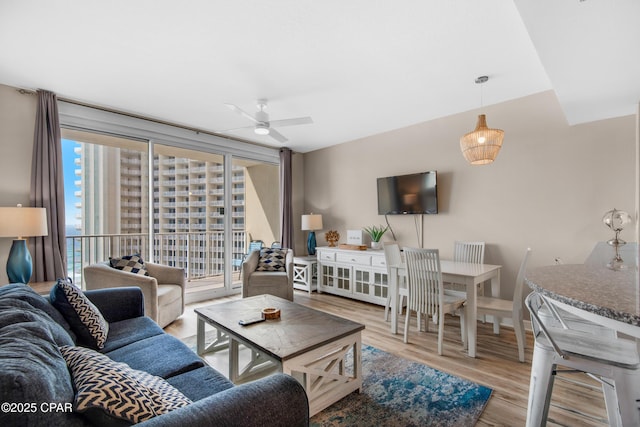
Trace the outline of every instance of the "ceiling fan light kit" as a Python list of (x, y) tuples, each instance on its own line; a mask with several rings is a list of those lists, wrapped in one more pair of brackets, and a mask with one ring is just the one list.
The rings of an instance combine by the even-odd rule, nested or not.
[(252, 129), (256, 135), (268, 136), (281, 143), (283, 143), (289, 140), (273, 128), (276, 127), (308, 124), (314, 123), (311, 117), (303, 117), (270, 121), (268, 113), (266, 113), (267, 99), (257, 99), (257, 106), (258, 110), (254, 116), (246, 112), (234, 104), (225, 103), (230, 109), (254, 123), (253, 125), (249, 126), (218, 131), (222, 133), (233, 131), (240, 129)]
[[(486, 118), (485, 114), (479, 114), (475, 130), (466, 134), (460, 139), (460, 147), (463, 155), (468, 162), (473, 165), (482, 165), (492, 163), (497, 156), (502, 146), (504, 135), (504, 130), (489, 128), (486, 123)], [(489, 80), (487, 76), (480, 76), (474, 82), (478, 84), (482, 84)], [(481, 93), (481, 108), (482, 106), (482, 91)]]

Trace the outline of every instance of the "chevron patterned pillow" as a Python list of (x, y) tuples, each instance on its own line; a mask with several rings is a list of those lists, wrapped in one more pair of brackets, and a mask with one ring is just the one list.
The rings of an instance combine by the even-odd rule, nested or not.
[(148, 276), (149, 275), (147, 271), (146, 267), (142, 258), (139, 254), (134, 254), (132, 255), (125, 256), (118, 258), (110, 257), (109, 259), (111, 267), (124, 271), (129, 272), (136, 274)]
[(91, 349), (81, 347), (63, 346), (59, 349), (67, 364), (72, 375), (74, 386), (77, 391), (74, 403), (74, 409), (78, 412), (85, 412), (89, 415), (92, 409), (100, 410), (113, 417), (123, 419), (134, 423), (138, 423), (187, 405), (191, 403), (189, 399), (162, 378), (130, 368), (127, 364), (115, 362), (108, 357)]
[(82, 343), (98, 349), (103, 348), (107, 338), (109, 329), (109, 324), (104, 318), (99, 310), (83, 293), (78, 287), (60, 278), (50, 292), (50, 298), (51, 302), (62, 314), (70, 325), (73, 331)]
[(269, 272), (279, 271), (283, 272), (286, 271), (286, 261), (287, 249), (264, 248), (260, 250), (260, 255), (256, 271), (271, 271)]

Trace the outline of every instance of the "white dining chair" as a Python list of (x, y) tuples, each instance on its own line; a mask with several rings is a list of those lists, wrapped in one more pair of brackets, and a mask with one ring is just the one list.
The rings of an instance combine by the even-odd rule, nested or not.
[[(399, 265), (403, 264), (400, 248), (398, 244), (385, 243), (384, 246), (385, 262), (387, 269), (388, 277), (391, 277), (391, 272), (390, 265)], [(406, 301), (408, 295), (408, 291), (406, 283), (406, 275), (397, 277), (398, 295), (397, 307), (398, 313), (402, 313), (402, 308)], [(389, 292), (386, 300), (384, 317), (385, 321), (388, 321), (391, 302), (391, 293)]]
[[(445, 294), (444, 289), (438, 249), (421, 249), (404, 247), (404, 252), (407, 271), (408, 299), (406, 313), (404, 335), (404, 342), (408, 344), (408, 335), (411, 311), (424, 315), (426, 332), (428, 332), (428, 318), (434, 315), (438, 316), (438, 354), (442, 355), (444, 327), (444, 314), (459, 312), (461, 325), (461, 339), (464, 344), (466, 335), (464, 297)], [(420, 331), (422, 323), (418, 317), (418, 331)]]
[(499, 326), (501, 318), (510, 318), (512, 319), (518, 347), (518, 356), (520, 363), (525, 361), (524, 351), (525, 347), (525, 332), (524, 327), (522, 302), (524, 278), (527, 264), (531, 252), (531, 248), (527, 248), (523, 258), (515, 281), (513, 299), (509, 300), (493, 297), (477, 296), (477, 315), (484, 316), (490, 315), (494, 317), (494, 333), (499, 334)]
[[(460, 262), (484, 264), (485, 242), (454, 241), (453, 262)], [(455, 283), (445, 283), (445, 293), (461, 296), (466, 296), (466, 288), (464, 285)], [(484, 283), (478, 284), (478, 295), (484, 295)], [(437, 317), (434, 317), (433, 321), (437, 324)], [(482, 316), (483, 323), (486, 317)]]
[(553, 309), (553, 303), (538, 293), (534, 292), (527, 296), (525, 303), (530, 313), (535, 340), (535, 345), (532, 362), (526, 427), (536, 427), (546, 425), (556, 373), (569, 373), (582, 372), (599, 382), (602, 387), (608, 419), (611, 426), (640, 426), (640, 359), (637, 340), (619, 338), (614, 334), (595, 334), (590, 331), (571, 329), (571, 323), (557, 317), (553, 323), (539, 315), (547, 306), (546, 315), (550, 313), (557, 316), (558, 311)]
[[(478, 242), (462, 241), (454, 241), (454, 247), (453, 262), (462, 262), (478, 264), (484, 264), (485, 246), (485, 242), (477, 241)], [(479, 291), (478, 292), (479, 295), (484, 295), (484, 282), (478, 286)]]

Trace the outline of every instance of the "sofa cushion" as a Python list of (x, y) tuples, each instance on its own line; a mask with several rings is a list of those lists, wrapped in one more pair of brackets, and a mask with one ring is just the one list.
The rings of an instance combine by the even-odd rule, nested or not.
[(105, 354), (115, 361), (128, 364), (131, 368), (136, 369), (143, 370), (153, 375), (159, 376), (165, 379), (204, 366), (204, 364), (200, 358), (182, 342), (176, 338), (165, 333), (161, 335), (150, 337), (130, 344)]
[(109, 262), (112, 267), (119, 270), (136, 274), (148, 276), (149, 275), (147, 271), (146, 267), (142, 258), (139, 254), (134, 254), (132, 255), (124, 256), (119, 258), (111, 257), (109, 258)]
[[(58, 349), (54, 336), (60, 333), (52, 331), (59, 326), (46, 313), (37, 309), (28, 310), (21, 306), (11, 307), (12, 300), (3, 299), (0, 308), (0, 402), (8, 402), (35, 405), (36, 411), (6, 412), (0, 414), (0, 421), (3, 426), (23, 425), (36, 426), (61, 425), (70, 426), (83, 425), (82, 418), (65, 410), (49, 412), (44, 417), (39, 405), (52, 403), (69, 404), (73, 401), (74, 395), (73, 387), (67, 366)], [(70, 337), (66, 338), (72, 343)]]
[(209, 366), (203, 366), (203, 367), (180, 374), (167, 379), (168, 382), (182, 392), (186, 396), (193, 401), (197, 401), (230, 388), (234, 387), (233, 383), (220, 373)]
[(34, 308), (43, 311), (66, 331), (74, 342), (76, 341), (76, 337), (68, 323), (59, 311), (51, 305), (48, 299), (40, 295), (27, 285), (17, 283), (0, 287), (0, 300), (4, 301), (11, 300), (19, 300), (27, 303)]
[(75, 409), (79, 412), (84, 412), (93, 408), (103, 411), (114, 417), (137, 423), (188, 405), (192, 402), (171, 385), (161, 378), (150, 375), (142, 371), (132, 369), (124, 363), (117, 363), (105, 356), (91, 349), (80, 347), (62, 346), (60, 351), (70, 369), (74, 384), (77, 391), (75, 399)]
[(268, 286), (281, 285), (287, 282), (288, 277), (286, 272), (273, 272), (255, 271), (249, 278), (249, 282), (252, 287), (259, 286)]
[(164, 331), (150, 317), (137, 317), (129, 319), (110, 323), (108, 338), (104, 347), (100, 351), (103, 353), (107, 353), (128, 345), (145, 339), (151, 337), (164, 334)]
[(60, 311), (68, 322), (82, 344), (98, 349), (103, 348), (108, 336), (109, 325), (100, 312), (90, 300), (84, 295), (80, 289), (65, 280), (59, 279), (55, 286), (51, 289), (50, 298), (52, 305)]
[(287, 249), (264, 248), (260, 250), (260, 255), (257, 266), (256, 271), (270, 271), (268, 272), (286, 271), (286, 261)]

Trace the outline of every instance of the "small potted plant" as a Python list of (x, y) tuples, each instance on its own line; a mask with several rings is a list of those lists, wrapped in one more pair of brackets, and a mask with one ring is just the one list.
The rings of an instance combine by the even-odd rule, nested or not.
[(388, 226), (384, 226), (380, 225), (381, 226), (372, 226), (364, 227), (363, 229), (371, 238), (371, 249), (380, 249), (381, 245), (380, 240), (384, 234), (388, 230)]

